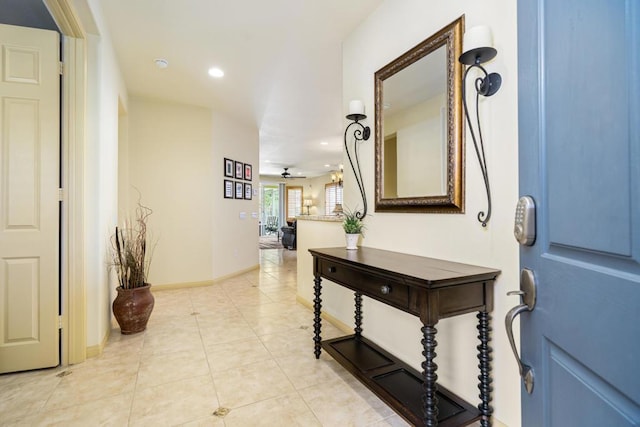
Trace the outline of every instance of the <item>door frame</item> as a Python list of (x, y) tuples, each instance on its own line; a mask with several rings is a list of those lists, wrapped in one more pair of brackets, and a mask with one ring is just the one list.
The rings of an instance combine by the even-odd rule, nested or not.
[(61, 308), (61, 365), (77, 364), (85, 361), (87, 356), (86, 335), (86, 292), (84, 234), (84, 156), (86, 140), (85, 128), (86, 66), (86, 54), (85, 33), (70, 0), (43, 0), (62, 34), (62, 52), (64, 64), (61, 88), (61, 141), (62, 146), (61, 165), (63, 191), (60, 230)]

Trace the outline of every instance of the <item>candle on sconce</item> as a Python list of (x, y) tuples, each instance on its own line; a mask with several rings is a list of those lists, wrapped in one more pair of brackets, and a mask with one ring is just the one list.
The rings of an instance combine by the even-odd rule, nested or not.
[(358, 100), (351, 100), (349, 104), (349, 114), (355, 114), (364, 115), (365, 113), (365, 109), (364, 104), (362, 101)]
[(465, 32), (464, 36), (463, 45), (463, 51), (467, 52), (473, 49), (489, 47), (493, 47), (493, 40), (491, 30), (489, 26), (484, 25), (480, 25), (471, 28)]

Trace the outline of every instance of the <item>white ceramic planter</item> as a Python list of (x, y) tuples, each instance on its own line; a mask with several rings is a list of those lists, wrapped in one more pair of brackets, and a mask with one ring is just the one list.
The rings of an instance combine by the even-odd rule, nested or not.
[(360, 234), (345, 234), (346, 238), (346, 249), (349, 250), (356, 250), (358, 249), (357, 245)]

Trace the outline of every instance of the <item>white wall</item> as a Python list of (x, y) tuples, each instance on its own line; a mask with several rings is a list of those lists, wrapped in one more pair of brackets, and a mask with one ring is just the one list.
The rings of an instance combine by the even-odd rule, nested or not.
[[(205, 108), (149, 99), (131, 98), (128, 117), (129, 213), (135, 209), (138, 189), (142, 196), (142, 203), (153, 210), (149, 225), (156, 243), (149, 276), (150, 283), (157, 286), (208, 281), (257, 266), (258, 262), (258, 220), (251, 215), (257, 213), (258, 197), (247, 200), (223, 199), (223, 157), (252, 164), (257, 169), (258, 146), (256, 130), (239, 124), (229, 118)], [(120, 177), (124, 180), (127, 172), (123, 170)], [(258, 184), (255, 178), (251, 184)]]
[(211, 222), (213, 201), (212, 197), (213, 173), (211, 165), (212, 152), (211, 139), (212, 125), (210, 109), (131, 97), (128, 117), (128, 172), (124, 165), (121, 169), (122, 182), (127, 171), (130, 183), (122, 186), (129, 190), (128, 210), (120, 210), (121, 224), (124, 218), (133, 216), (140, 193), (142, 204), (154, 210), (149, 219), (150, 243), (155, 245), (148, 281), (153, 285), (157, 285), (210, 280), (212, 271)]
[(127, 93), (102, 15), (98, 1), (89, 0), (88, 4), (94, 19), (86, 28), (92, 28), (97, 34), (89, 34), (86, 42), (88, 63), (87, 76), (87, 140), (85, 156), (84, 196), (85, 200), (85, 254), (87, 262), (85, 271), (87, 303), (86, 309), (87, 323), (87, 347), (99, 346), (110, 328), (111, 308), (110, 310), (111, 294), (114, 284), (109, 275), (109, 240), (117, 220), (118, 196), (118, 179), (117, 175), (118, 161), (118, 120), (119, 102), (126, 110), (127, 102)]
[(129, 136), (128, 119), (128, 113), (121, 104), (119, 113), (118, 132), (118, 223), (122, 224), (125, 215), (130, 212), (130, 192), (136, 190), (130, 188), (129, 169), (129, 149), (128, 140)]
[[(212, 230), (211, 238), (213, 246), (212, 253), (213, 257), (212, 278), (220, 278), (244, 270), (259, 266), (258, 228), (259, 220), (259, 136), (257, 127), (249, 127), (240, 123), (220, 112), (212, 112), (212, 165), (213, 175), (211, 196), (213, 201)], [(223, 199), (223, 179), (224, 175), (223, 162), (224, 157), (252, 165), (253, 175), (252, 181), (253, 195), (251, 200)]]
[[(477, 213), (487, 208), (485, 190), (470, 136), (466, 137), (466, 214), (417, 214), (373, 213), (365, 219), (367, 231), (362, 243), (366, 246), (497, 268), (502, 270), (495, 287), (495, 304), (493, 315), (494, 417), (510, 426), (520, 426), (520, 386), (517, 368), (504, 331), (503, 320), (507, 311), (518, 302), (516, 298), (506, 298), (506, 291), (518, 288), (518, 247), (512, 235), (512, 217), (518, 194), (517, 181), (517, 54), (516, 3), (508, 0), (440, 2), (436, 5), (420, 0), (386, 0), (343, 44), (343, 103), (345, 112), (350, 99), (362, 99), (370, 112), (374, 112), (374, 87), (373, 76), (376, 71), (461, 15), (466, 14), (466, 29), (481, 24), (491, 25), (498, 54), (497, 58), (485, 66), (502, 74), (503, 82), (501, 90), (494, 96), (481, 102), (483, 130), (493, 198), (493, 216), (487, 228), (482, 228), (476, 218)], [(477, 343), (476, 316), (469, 314), (458, 318), (442, 320), (437, 326), (437, 358), (439, 382), (475, 405), (478, 401), (476, 348)], [(364, 307), (364, 331), (368, 336), (406, 361), (419, 370), (422, 362), (420, 324), (417, 319), (368, 300)], [(374, 138), (361, 145), (362, 168), (368, 200), (374, 203)], [(345, 202), (349, 205), (359, 205), (359, 196), (351, 170), (345, 167)], [(374, 133), (374, 117), (371, 113), (366, 121)], [(343, 307), (326, 305), (326, 309), (340, 312)], [(347, 324), (352, 319), (341, 319)]]

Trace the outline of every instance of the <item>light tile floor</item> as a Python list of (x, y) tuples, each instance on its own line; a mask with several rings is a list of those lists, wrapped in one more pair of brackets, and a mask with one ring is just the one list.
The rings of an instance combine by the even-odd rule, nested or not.
[[(58, 425), (63, 426), (212, 426), (223, 427), (248, 426), (407, 426), (404, 421), (325, 353), (318, 362), (314, 357), (312, 336), (313, 314), (309, 309), (296, 302), (296, 252), (279, 249), (261, 250), (261, 269), (207, 287), (155, 292), (155, 307), (146, 332), (125, 337), (115, 328), (102, 355), (74, 366), (0, 376), (0, 426)], [(343, 334), (323, 321), (323, 339)], [(213, 415), (218, 408), (230, 409), (227, 415)]]
[[(0, 426), (212, 426), (216, 427), (285, 426), (408, 426), (403, 420), (323, 351), (320, 361), (313, 357), (313, 312), (296, 302), (296, 252), (279, 249), (261, 250), (261, 268), (208, 287), (154, 292), (155, 306), (146, 332), (130, 336), (122, 336), (116, 326), (101, 356), (73, 366), (21, 373), (0, 375)], [(323, 322), (322, 338), (336, 337), (344, 334), (327, 322)], [(229, 409), (227, 414), (214, 415), (219, 408)]]

